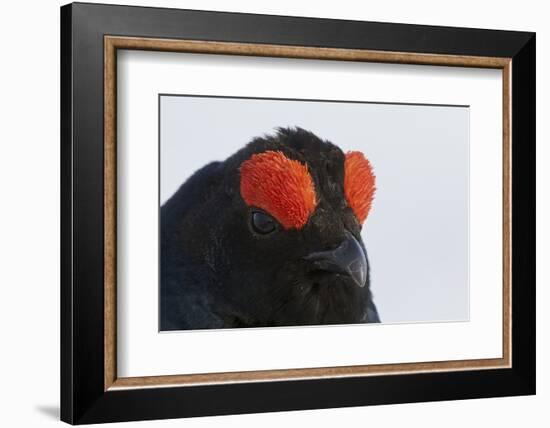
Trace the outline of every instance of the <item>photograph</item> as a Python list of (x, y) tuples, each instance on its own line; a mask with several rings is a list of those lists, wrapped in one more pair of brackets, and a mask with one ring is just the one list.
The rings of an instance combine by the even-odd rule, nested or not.
[[(52, 89), (45, 79), (20, 79), (12, 111), (30, 100), (58, 100), (60, 109), (40, 107), (31, 127), (28, 113), (9, 141), (21, 141), (21, 130), (31, 130), (38, 145), (32, 156), (7, 156), (27, 176), (29, 191), (15, 191), (26, 209), (10, 210), (30, 217), (21, 229), (8, 224), (25, 256), (15, 275), (20, 281), (29, 270), (29, 244), (20, 234), (40, 223), (46, 201), (59, 201), (59, 294), (44, 287), (44, 254), (51, 253), (52, 239), (36, 259), (40, 295), (32, 296), (37, 305), (59, 311), (50, 335), (39, 334), (24, 351), (33, 356), (41, 342), (59, 343), (49, 361), (37, 359), (31, 378), (57, 377), (58, 407), (34, 387), (36, 418), (58, 411), (59, 419), (70, 424), (150, 421), (198, 417), (248, 414), (281, 425), (278, 415), (313, 414), (315, 409), (374, 406), (367, 419), (387, 425), (387, 409), (429, 409), (430, 416), (401, 417), (400, 421), (447, 421), (452, 400), (476, 407), (502, 425), (518, 425), (510, 407), (485, 398), (535, 395), (537, 381), (536, 242), (536, 46), (541, 39), (521, 8), (495, 14), (495, 8), (455, 11), (446, 18), (433, 7), (389, 8), (382, 3), (351, 11), (314, 9), (181, 8), (152, 3), (148, 5), (70, 3), (56, 10), (59, 29), (51, 55), (59, 91), (51, 96), (21, 97), (21, 85)], [(48, 50), (38, 49), (15, 68), (22, 71), (43, 63)], [(57, 173), (48, 197), (37, 164)], [(47, 126), (59, 133), (60, 150), (47, 150)], [(521, 414), (536, 414), (533, 398), (521, 398)], [(468, 424), (464, 405), (452, 420), (462, 427)], [(29, 332), (37, 320), (12, 313), (8, 319), (27, 319)], [(18, 287), (28, 295), (5, 301), (28, 302), (29, 287)], [(29, 413), (27, 406), (15, 406), (14, 417)], [(14, 375), (16, 389), (27, 387)], [(7, 144), (27, 150), (29, 144)]]
[(276, 99), (169, 94), (159, 94), (159, 149), (160, 199), (159, 203), (160, 331), (257, 327), (276, 327), (345, 324), (467, 321), (469, 316), (468, 250), (469, 178), (469, 107), (464, 105), (433, 105), (327, 100)]

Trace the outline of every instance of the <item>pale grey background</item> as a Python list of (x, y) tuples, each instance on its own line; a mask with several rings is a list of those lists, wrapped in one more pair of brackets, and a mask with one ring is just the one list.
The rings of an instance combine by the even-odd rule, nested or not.
[(368, 253), (371, 270), (371, 285), (382, 322), (423, 322), (467, 320), (469, 316), (468, 235), (469, 108), (461, 106), (439, 106), (246, 99), (232, 98), (210, 98), (161, 95), (160, 100), (160, 199), (163, 204), (195, 170), (214, 160), (223, 160), (246, 144), (255, 136), (270, 133), (278, 126), (300, 126), (337, 145), (343, 150), (361, 150), (370, 159), (375, 171), (378, 188), (371, 212), (363, 228), (362, 234)]

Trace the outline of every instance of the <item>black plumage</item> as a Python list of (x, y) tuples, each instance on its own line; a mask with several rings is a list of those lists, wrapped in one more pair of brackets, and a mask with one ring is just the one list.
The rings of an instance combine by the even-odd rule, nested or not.
[[(360, 234), (362, 228), (344, 196), (344, 153), (335, 145), (299, 128), (281, 128), (274, 134), (255, 139), (223, 162), (212, 162), (194, 173), (161, 208), (161, 301), (160, 314), (161, 330), (331, 324), (379, 322), (378, 313), (372, 298), (366, 250)], [(278, 150), (288, 158), (306, 165), (313, 180), (318, 206), (301, 229), (286, 229), (265, 211), (246, 204), (240, 192), (240, 167), (251, 155)], [(359, 259), (356, 271), (341, 267), (354, 262)]]

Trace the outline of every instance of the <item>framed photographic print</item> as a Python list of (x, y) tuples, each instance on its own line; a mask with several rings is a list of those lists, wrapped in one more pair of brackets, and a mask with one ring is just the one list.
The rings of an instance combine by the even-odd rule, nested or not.
[(74, 3), (61, 8), (61, 189), (62, 193), (61, 370), (61, 419), (75, 424), (531, 394), (535, 394), (535, 37), (534, 33)]

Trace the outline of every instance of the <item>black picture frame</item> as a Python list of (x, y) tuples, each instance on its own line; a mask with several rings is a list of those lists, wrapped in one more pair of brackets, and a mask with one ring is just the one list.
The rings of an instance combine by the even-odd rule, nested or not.
[[(535, 394), (535, 389), (535, 84), (535, 37), (534, 33), (245, 14), (77, 3), (61, 7), (61, 420), (76, 424), (308, 409)], [(104, 145), (104, 35), (356, 49), (434, 54), (501, 57), (512, 59), (512, 236), (512, 364), (510, 368), (336, 378), (133, 389), (105, 390), (104, 385)]]

